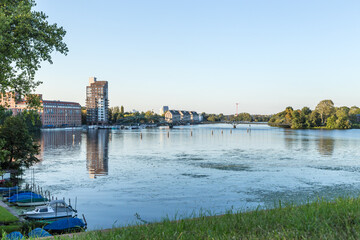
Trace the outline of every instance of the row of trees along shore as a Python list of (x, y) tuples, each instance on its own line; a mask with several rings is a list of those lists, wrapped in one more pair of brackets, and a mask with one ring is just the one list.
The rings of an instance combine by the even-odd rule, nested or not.
[(323, 100), (319, 102), (314, 111), (307, 107), (303, 107), (302, 109), (295, 110), (291, 107), (287, 107), (285, 110), (274, 115), (270, 118), (269, 123), (270, 126), (288, 127), (295, 129), (320, 128), (333, 129), (341, 129), (360, 128), (360, 124), (359, 119), (360, 115), (360, 108), (356, 106), (348, 107), (344, 106), (340, 107), (335, 107), (332, 100)]
[(268, 122), (270, 118), (270, 116), (268, 115), (252, 115), (248, 113), (240, 113), (236, 115), (232, 115), (214, 114), (206, 114), (204, 111), (201, 115), (203, 116), (203, 120), (207, 122), (213, 122), (230, 121), (234, 121), (253, 122)]
[(164, 121), (164, 115), (160, 116), (162, 115), (157, 114), (152, 111), (140, 112), (125, 112), (124, 107), (114, 106), (116, 107), (113, 107), (109, 108), (109, 123), (116, 124), (151, 124), (159, 123)]

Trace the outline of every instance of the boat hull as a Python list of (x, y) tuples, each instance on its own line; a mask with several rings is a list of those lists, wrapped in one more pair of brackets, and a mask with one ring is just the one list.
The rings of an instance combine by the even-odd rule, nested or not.
[(63, 212), (55, 214), (53, 213), (49, 214), (51, 213), (45, 214), (47, 213), (41, 214), (26, 214), (25, 217), (29, 219), (38, 220), (42, 220), (57, 219), (64, 218), (73, 217), (73, 213), (72, 212), (70, 213)]
[(43, 201), (45, 202), (17, 202), (16, 205), (20, 207), (25, 207), (36, 206), (40, 206), (45, 205), (49, 203), (48, 201)]

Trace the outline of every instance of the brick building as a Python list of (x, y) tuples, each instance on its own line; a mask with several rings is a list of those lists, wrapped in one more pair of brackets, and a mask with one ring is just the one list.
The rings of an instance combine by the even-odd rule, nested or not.
[[(81, 107), (80, 103), (59, 101), (43, 100), (41, 94), (39, 94), (40, 101), (41, 107), (38, 111), (42, 122), (43, 127), (65, 127), (67, 126), (72, 127), (81, 126)], [(1, 105), (10, 110), (12, 110), (13, 114), (16, 115), (21, 112), (25, 110), (29, 110), (26, 98), (18, 99), (18, 95), (10, 92), (5, 94), (0, 97), (0, 105)]]

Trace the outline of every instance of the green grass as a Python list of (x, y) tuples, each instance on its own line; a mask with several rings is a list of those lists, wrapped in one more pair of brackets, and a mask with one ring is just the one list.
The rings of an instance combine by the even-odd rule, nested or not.
[(0, 226), (0, 235), (2, 235), (2, 233), (10, 233), (14, 231), (20, 231), (21, 229), (21, 224), (12, 224), (10, 225), (4, 225)]
[(2, 222), (2, 224), (15, 222), (19, 220), (19, 219), (12, 214), (6, 209), (5, 208), (0, 206), (0, 225)]
[[(281, 206), (274, 209), (266, 210), (258, 210), (242, 213), (234, 213), (230, 212), (224, 215), (218, 216), (201, 216), (197, 218), (174, 221), (165, 220), (161, 222), (144, 225), (132, 226), (121, 228), (115, 228), (108, 231), (94, 231), (78, 234), (73, 239), (184, 239), (360, 239), (360, 198), (340, 198), (333, 201), (320, 200), (299, 206)], [(67, 239), (63, 235), (60, 239)]]

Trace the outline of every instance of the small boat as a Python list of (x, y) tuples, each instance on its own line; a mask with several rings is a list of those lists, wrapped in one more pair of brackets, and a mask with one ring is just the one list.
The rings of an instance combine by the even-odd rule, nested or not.
[(45, 205), (49, 203), (49, 200), (46, 198), (34, 198), (32, 199), (28, 199), (17, 201), (15, 204), (20, 207), (24, 207), (37, 206)]
[(45, 206), (41, 206), (37, 207), (32, 211), (25, 212), (23, 215), (27, 218), (36, 220), (53, 219), (71, 217), (75, 214), (76, 214), (77, 211), (72, 208), (71, 206), (66, 204), (64, 200), (55, 200), (50, 202)]
[(10, 240), (20, 240), (24, 239), (24, 237), (20, 232), (16, 231), (15, 231), (13, 232), (12, 232), (6, 235), (5, 238), (5, 239)]
[(82, 219), (78, 218), (65, 218), (67, 219), (63, 219), (55, 221), (45, 226), (44, 229), (45, 230), (53, 232), (65, 232), (80, 231), (86, 228), (86, 225)]
[(18, 188), (18, 186), (14, 186), (16, 187), (0, 187), (0, 192), (5, 192), (3, 193), (15, 190), (19, 189)]
[(17, 190), (12, 190), (12, 191), (4, 193), (2, 196), (4, 197), (2, 198), (8, 198), (16, 194), (30, 192), (29, 190), (19, 190), (21, 191)]
[(26, 192), (28, 193), (24, 193), (16, 194), (7, 199), (9, 201), (7, 202), (13, 203), (24, 200), (38, 199), (42, 199), (43, 197), (41, 195), (31, 192)]
[(28, 236), (31, 238), (36, 238), (49, 237), (53, 236), (50, 233), (40, 228), (35, 228), (35, 229), (28, 233)]

